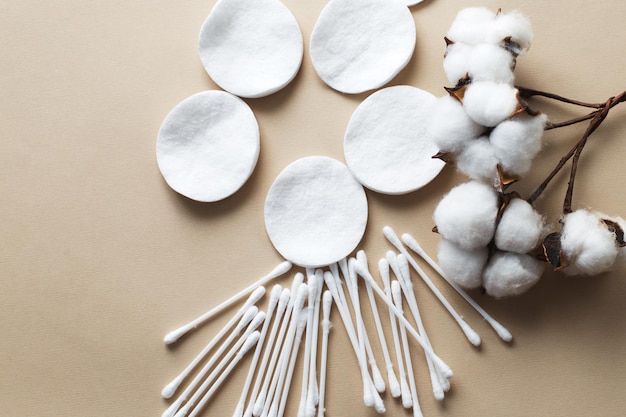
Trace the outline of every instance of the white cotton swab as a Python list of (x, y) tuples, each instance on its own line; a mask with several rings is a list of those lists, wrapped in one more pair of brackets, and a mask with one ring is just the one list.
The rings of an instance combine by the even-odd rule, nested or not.
[(330, 316), (332, 304), (332, 295), (328, 289), (323, 293), (322, 310), (323, 317), (322, 324), (322, 344), (320, 368), (318, 410), (317, 417), (324, 417), (325, 411), (325, 392), (327, 368), (328, 345), (330, 328), (331, 328)]
[(253, 389), (250, 396), (250, 400), (243, 417), (251, 417), (253, 405), (255, 403), (263, 378), (268, 361), (272, 350), (271, 348), (274, 344), (275, 338), (281, 323), (281, 320), (291, 298), (291, 293), (290, 289), (286, 288), (282, 290), (276, 311), (276, 315), (267, 342), (267, 347), (264, 352), (263, 357), (259, 366)]
[(256, 417), (260, 416), (263, 410), (266, 401), (267, 393), (275, 371), (281, 348), (289, 323), (293, 308), (297, 295), (299, 286), (301, 285), (304, 279), (304, 275), (298, 272), (295, 276), (292, 284), (291, 291), (292, 295), (288, 303), (277, 338), (276, 338), (271, 357), (268, 367), (266, 368), (266, 372), (262, 387), (256, 399), (252, 409), (252, 414)]
[[(401, 398), (403, 407), (408, 409), (412, 407), (412, 400), (409, 386), (406, 377), (401, 343), (399, 337), (395, 319), (395, 315), (389, 307), (389, 313), (394, 344), (396, 357), (398, 364), (398, 370), (400, 379), (401, 391)], [(379, 270), (387, 297), (392, 298), (390, 280), (390, 273), (389, 269), (390, 265), (386, 259), (381, 259), (379, 262)]]
[[(247, 339), (265, 319), (267, 313), (260, 311), (255, 316), (246, 329), (244, 333), (216, 367), (197, 389), (196, 388), (197, 383), (201, 381), (202, 377), (198, 378), (199, 374), (190, 385), (185, 392), (189, 393), (196, 389), (196, 390), (183, 407), (178, 410), (174, 416), (175, 417), (180, 417), (185, 416), (211, 384), (216, 377), (220, 374), (226, 365), (236, 354), (238, 349), (240, 349), (244, 344)], [(182, 395), (177, 401), (177, 402), (183, 397)]]
[[(224, 336), (233, 326), (237, 321), (241, 317), (247, 312), (249, 321), (253, 318), (256, 312), (248, 312), (250, 307), (254, 305), (263, 295), (265, 293), (265, 289), (261, 287), (251, 295), (247, 301), (220, 331), (205, 347), (196, 357), (180, 374), (164, 387), (161, 393), (163, 398), (169, 398), (173, 395), (184, 380), (195, 367), (206, 355)], [(247, 326), (247, 321), (241, 328), (242, 331), (246, 324)]]
[[(432, 347), (420, 314), (416, 299), (414, 293), (413, 285), (411, 281), (409, 267), (406, 258), (401, 254), (397, 256), (390, 250), (387, 254), (387, 259), (398, 280), (407, 301), (407, 303), (417, 325), (418, 330), (426, 342)], [(441, 401), (444, 397), (444, 384), (449, 388), (447, 379), (442, 385), (442, 379), (438, 373), (431, 359), (426, 354), (426, 358), (434, 396), (436, 400)]]
[(411, 335), (431, 357), (442, 373), (444, 377), (450, 379), (453, 375), (453, 373), (449, 366), (427, 345), (423, 339), (393, 303), (391, 299), (388, 298), (375, 281), (367, 269), (365, 269), (357, 263), (355, 267), (355, 270), (359, 276), (366, 280), (370, 280), (372, 288), (379, 297), (386, 303), (396, 316), (400, 322), (402, 322)]
[(254, 346), (258, 343), (260, 336), (260, 331), (255, 331), (247, 337), (244, 344), (230, 363), (211, 387), (204, 395), (190, 414), (189, 417), (195, 417), (205, 406), (235, 367), (251, 349)]
[(404, 247), (396, 234), (390, 226), (384, 226), (383, 231), (385, 236), (393, 246), (395, 246), (402, 254), (406, 256), (411, 265), (416, 271), (442, 304), (457, 323), (471, 344), (475, 346), (479, 346), (481, 342), (480, 337), (469, 325), (452, 306), (443, 295), (421, 268), (415, 261)]
[[(366, 283), (366, 288), (371, 308), (374, 316), (374, 320), (386, 365), (389, 384), (392, 397), (396, 398), (401, 395), (401, 388), (394, 371), (385, 335), (383, 330), (378, 308), (376, 302), (371, 285), (367, 280)], [(357, 260), (367, 268), (367, 259), (363, 251), (359, 251), (357, 254)]]
[(249, 370), (248, 374), (245, 381), (239, 401), (234, 412), (233, 417), (241, 417), (243, 414), (246, 399), (258, 363), (265, 339), (271, 320), (273, 314), (279, 302), (283, 288), (279, 285), (275, 285), (271, 291), (266, 314), (266, 319), (260, 332), (260, 335)]
[(319, 329), (319, 322), (321, 298), (324, 281), (323, 280), (323, 272), (320, 268), (315, 271), (316, 280), (318, 284), (313, 302), (313, 314), (314, 318), (312, 327), (306, 332), (310, 331), (312, 335), (311, 340), (311, 351), (309, 363), (309, 377), (307, 399), (305, 411), (305, 417), (315, 417), (316, 407), (319, 401), (319, 390), (317, 378), (317, 352)]
[(292, 266), (291, 262), (285, 261), (277, 266), (269, 273), (255, 282), (255, 283), (249, 286), (191, 322), (169, 333), (165, 336), (164, 341), (167, 344), (171, 344), (175, 342), (181, 337), (198, 326), (203, 323), (242, 298), (261, 287), (267, 282), (284, 274), (290, 270)]
[(305, 411), (307, 398), (310, 366), (309, 367), (311, 351), (312, 332), (314, 317), (314, 310), (312, 307), (314, 304), (314, 299), (317, 293), (318, 287), (321, 283), (318, 284), (317, 278), (313, 269), (307, 268), (307, 281), (309, 290), (308, 297), (307, 322), (306, 340), (304, 350), (303, 366), (300, 401), (297, 416), (300, 417), (305, 417)]
[(412, 236), (406, 233), (402, 235), (402, 239), (407, 246), (414, 252), (422, 258), (443, 278), (473, 307), (494, 330), (503, 341), (510, 342), (513, 338), (512, 334), (501, 324), (491, 316), (479, 305), (460, 287), (446, 275), (436, 262), (432, 259)]
[[(243, 315), (236, 327), (208, 361), (201, 369), (191, 382), (179, 396), (177, 400), (170, 405), (163, 413), (161, 417), (170, 417), (174, 415), (180, 406), (189, 396), (200, 382), (228, 348), (233, 341), (249, 324), (256, 316), (259, 312), (257, 306), (250, 306)], [(173, 382), (179, 379), (183, 380), (192, 369), (189, 365)], [(196, 363), (204, 358), (204, 352), (208, 350), (205, 348), (191, 363)]]
[(274, 413), (274, 407), (273, 405), (269, 415), (271, 417), (279, 417), (283, 416), (291, 384), (291, 382), (302, 338), (302, 335), (307, 324), (307, 318), (308, 314), (303, 314), (303, 311), (297, 325), (297, 328), (295, 337), (291, 352), (287, 373), (282, 387), (281, 394), (278, 398), (280, 399), (280, 403), (278, 407), (278, 411)]
[[(421, 417), (423, 416), (419, 402), (416, 387), (415, 378), (406, 330), (405, 326), (400, 322), (400, 331), (404, 353), (407, 370), (407, 376), (410, 388), (412, 400), (413, 413), (414, 417)], [(400, 284), (396, 279), (391, 284), (391, 289), (394, 302), (400, 311), (402, 311), (402, 296)]]

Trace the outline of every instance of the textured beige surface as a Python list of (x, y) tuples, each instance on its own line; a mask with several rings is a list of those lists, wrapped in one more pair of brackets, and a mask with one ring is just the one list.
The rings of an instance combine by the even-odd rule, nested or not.
[[(197, 204), (174, 193), (161, 178), (155, 162), (155, 136), (166, 113), (179, 101), (198, 91), (215, 88), (201, 66), (196, 50), (198, 30), (214, 1), (2, 1), (0, 8), (0, 190), (0, 416), (159, 416), (167, 403), (160, 398), (161, 387), (180, 371), (227, 320), (231, 312), (216, 319), (169, 350), (161, 341), (166, 332), (192, 319), (261, 276), (281, 261), (265, 234), (262, 211), (265, 195), (274, 178), (289, 162), (306, 155), (325, 155), (343, 159), (342, 136), (352, 111), (366, 95), (344, 96), (325, 86), (315, 74), (308, 56), (308, 38), (324, 1), (285, 0), (301, 26), (305, 40), (305, 58), (300, 73), (288, 88), (264, 99), (247, 100), (259, 120), (262, 138), (260, 162), (249, 182), (233, 197), (215, 204)], [(577, 279), (549, 274), (523, 298), (497, 302), (475, 293), (476, 298), (515, 334), (511, 345), (500, 342), (483, 322), (453, 294), (450, 298), (485, 340), (481, 349), (472, 348), (422, 283), (416, 282), (417, 295), (436, 351), (454, 368), (453, 390), (441, 405), (433, 400), (421, 351), (413, 347), (424, 416), (622, 416), (626, 408), (626, 328), (626, 279), (622, 270), (596, 278)], [(518, 83), (589, 101), (602, 101), (626, 88), (623, 21), (625, 1), (528, 1), (483, 1), (484, 6), (522, 9), (533, 21), (536, 37), (530, 52), (518, 62)], [(576, 205), (590, 205), (607, 213), (626, 215), (624, 160), (626, 156), (626, 104), (612, 112), (583, 155), (575, 196)], [(408, 196), (390, 197), (368, 192), (371, 219), (362, 246), (374, 262), (390, 248), (380, 233), (384, 224), (414, 234), (432, 254), (439, 238), (430, 232), (434, 204), (461, 176), (448, 169), (434, 183)], [(440, 95), (446, 79), (441, 68), (443, 35), (459, 7), (477, 3), (428, 0), (412, 9), (418, 33), (415, 57), (391, 84), (411, 84)], [(362, 405), (356, 362), (336, 312), (330, 345), (327, 409), (329, 416), (375, 415)], [(532, 175), (518, 187), (524, 194), (533, 188), (573, 142), (583, 126), (547, 133), (548, 143)], [(231, 415), (247, 370), (241, 367), (217, 395), (204, 415)], [(561, 203), (567, 176), (561, 174), (539, 206), (555, 216)], [(409, 416), (398, 403), (387, 398), (388, 416)], [(542, 100), (540, 106), (558, 119), (578, 114), (579, 108), (555, 113)], [(298, 402), (292, 400), (286, 415), (293, 416)]]

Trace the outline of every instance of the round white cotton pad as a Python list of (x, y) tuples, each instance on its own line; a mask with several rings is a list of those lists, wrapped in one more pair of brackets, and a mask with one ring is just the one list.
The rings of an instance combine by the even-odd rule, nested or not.
[(332, 88), (341, 92), (355, 94), (380, 87), (392, 79), (409, 61), (414, 51), (416, 31), (414, 21), (410, 11), (401, 0), (330, 0), (321, 13), (312, 32), (310, 44), (310, 56), (315, 69), (324, 82)]
[(201, 29), (199, 39), (199, 52), (202, 63), (210, 77), (222, 88), (238, 96), (249, 98), (263, 97), (273, 93), (286, 86), (296, 75), (301, 65), (303, 54), (303, 38), (296, 20), (289, 10), (279, 0), (219, 0), (205, 21)]
[(354, 178), (346, 166), (330, 157), (312, 156), (297, 160), (286, 167), (279, 175), (271, 186), (265, 201), (265, 224), (268, 235), (276, 250), (289, 261), (304, 267), (319, 267), (329, 265), (346, 257), (355, 249), (364, 234), (368, 215), (367, 199), (363, 188)]
[(258, 125), (255, 116), (247, 104), (237, 97), (222, 91), (213, 90), (195, 94), (182, 101), (166, 116), (160, 128), (157, 139), (156, 153), (158, 166), (168, 185), (177, 192), (191, 199), (203, 202), (212, 202), (221, 200), (235, 193), (248, 179), (256, 166), (260, 149), (260, 138)]
[(431, 158), (439, 149), (427, 133), (433, 106), (437, 100), (432, 94), (412, 86), (395, 86), (380, 90), (370, 96), (360, 104), (353, 114), (349, 122), (344, 139), (344, 152), (347, 165), (359, 182), (371, 190), (386, 194), (404, 194), (419, 189), (435, 178), (445, 165), (441, 160)]

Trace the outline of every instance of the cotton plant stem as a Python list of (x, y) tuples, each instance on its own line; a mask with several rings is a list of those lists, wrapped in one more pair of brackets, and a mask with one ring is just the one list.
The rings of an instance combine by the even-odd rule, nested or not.
[(539, 96), (548, 98), (562, 102), (579, 106), (599, 109), (604, 103), (589, 103), (573, 99), (568, 98), (555, 94), (538, 90), (528, 88), (519, 86), (515, 86), (519, 91), (521, 97), (525, 99), (535, 96)]

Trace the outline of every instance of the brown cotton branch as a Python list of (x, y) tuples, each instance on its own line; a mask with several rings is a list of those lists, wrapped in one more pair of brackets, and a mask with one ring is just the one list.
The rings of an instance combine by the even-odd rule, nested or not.
[(519, 91), (521, 97), (525, 99), (535, 96), (539, 96), (548, 98), (559, 101), (565, 103), (586, 107), (594, 108), (598, 109), (602, 107), (605, 103), (589, 103), (564, 97), (556, 94), (551, 93), (519, 86), (515, 86)]

